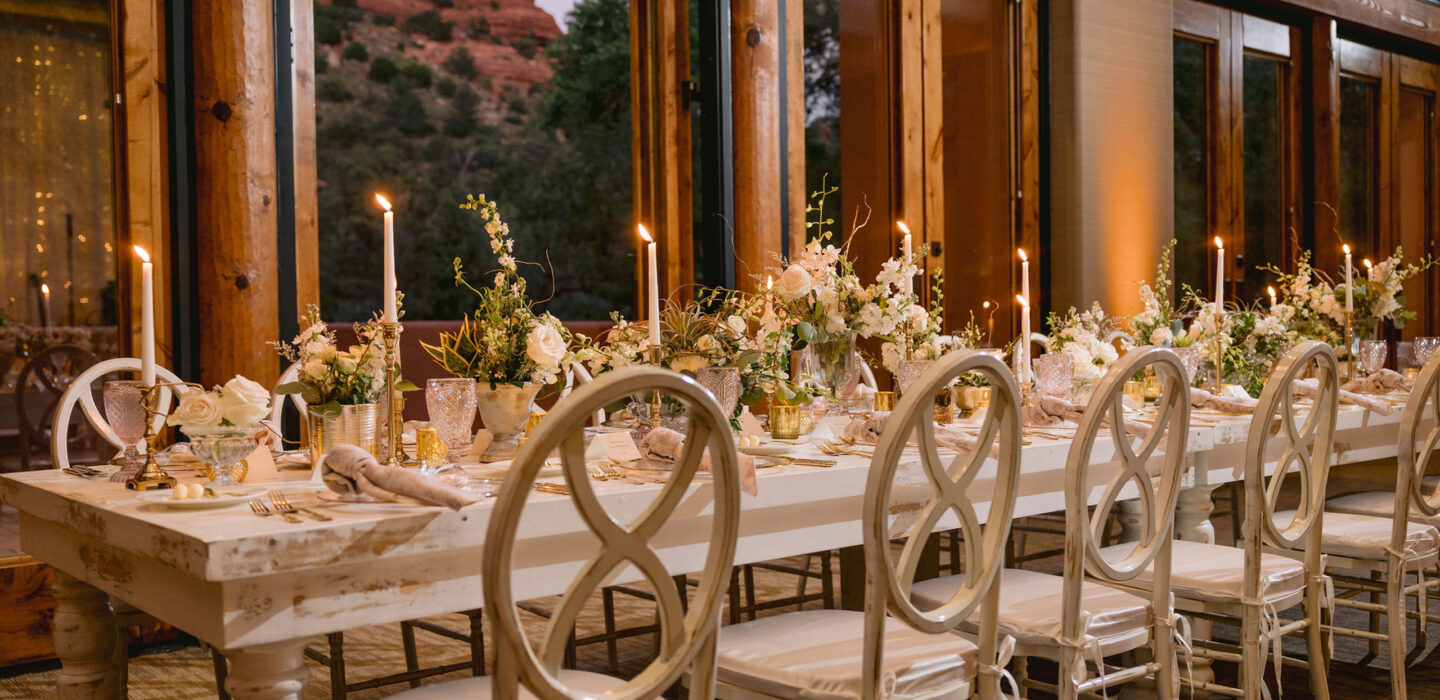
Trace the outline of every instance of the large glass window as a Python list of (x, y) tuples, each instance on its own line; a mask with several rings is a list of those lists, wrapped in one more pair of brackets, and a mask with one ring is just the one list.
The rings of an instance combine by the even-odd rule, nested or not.
[(1375, 122), (1378, 109), (1379, 83), (1366, 79), (1342, 75), (1340, 85), (1340, 198), (1339, 215), (1341, 239), (1358, 248), (1369, 249), (1375, 227), (1374, 199), (1375, 195), (1375, 169), (1378, 156), (1375, 141), (1378, 136)]
[(1208, 255), (1206, 251), (1209, 239), (1209, 190), (1208, 167), (1210, 142), (1209, 131), (1209, 68), (1212, 44), (1177, 36), (1174, 42), (1174, 136), (1175, 236), (1177, 240), (1174, 269), (1177, 288), (1183, 289), (1186, 284), (1197, 289), (1206, 289)]
[(840, 131), (839, 0), (804, 0), (804, 22), (805, 136), (806, 194), (817, 191), (823, 181), (834, 188), (841, 185), (840, 156)]
[(613, 311), (634, 316), (634, 233), (631, 156), (629, 3), (624, 0), (556, 1), (542, 8), (480, 3), (390, 13), (354, 3), (316, 4), (318, 161), (322, 299), (327, 320), (362, 320), (381, 305), (380, 217), (372, 193), (385, 192), (396, 207), (397, 273), (409, 319), (458, 319), (473, 306), (468, 291), (452, 286), (451, 259), (459, 257), (477, 280), (496, 263), (476, 216), (456, 208), (469, 192), (495, 199), (516, 240), (515, 257), (541, 264), (521, 267), (532, 294), (544, 308), (567, 320), (604, 319)]
[(1273, 281), (1262, 268), (1266, 264), (1282, 265), (1284, 261), (1284, 249), (1287, 242), (1286, 221), (1285, 171), (1287, 62), (1268, 57), (1246, 55), (1243, 62), (1244, 132), (1243, 156), (1244, 254), (1242, 299), (1256, 299), (1264, 297), (1266, 286)]

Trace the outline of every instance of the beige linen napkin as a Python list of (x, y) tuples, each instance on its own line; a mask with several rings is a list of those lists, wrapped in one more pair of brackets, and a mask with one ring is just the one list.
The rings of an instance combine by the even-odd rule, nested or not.
[[(842, 432), (843, 439), (853, 442), (873, 445), (877, 443), (891, 414), (883, 411), (873, 413), (866, 417), (859, 417), (852, 419)], [(936, 442), (937, 446), (960, 452), (968, 452), (976, 447), (978, 439), (961, 430), (946, 426), (936, 425), (935, 430)], [(910, 440), (909, 445), (916, 444)]]
[[(648, 432), (639, 445), (640, 452), (645, 459), (656, 462), (670, 464), (677, 462), (683, 453), (684, 435), (668, 428), (660, 427)], [(754, 458), (748, 455), (741, 454), (738, 461), (740, 485), (743, 491), (752, 496), (758, 495), (758, 486), (756, 475)], [(711, 463), (708, 447), (700, 459), (699, 472), (711, 472)]]
[(421, 474), (418, 470), (380, 465), (373, 456), (363, 449), (352, 445), (340, 445), (328, 452), (322, 461), (323, 481), (332, 491), (344, 495), (364, 494), (385, 501), (394, 501), (396, 496), (406, 496), (428, 504), (443, 506), (456, 510), (479, 501), (481, 497), (453, 487)]
[(1389, 369), (1382, 369), (1377, 372), (1366, 377), (1355, 379), (1343, 385), (1342, 389), (1352, 392), (1374, 394), (1383, 394), (1408, 392), (1414, 387), (1414, 381), (1406, 378), (1399, 373)]
[[(1341, 389), (1338, 397), (1340, 402), (1359, 406), (1373, 412), (1387, 416), (1393, 413), (1394, 409), (1389, 403), (1379, 398)], [(1318, 391), (1318, 380), (1313, 379), (1294, 380), (1294, 396), (1299, 397), (1313, 398)]]
[[(1086, 407), (1054, 396), (1040, 396), (1038, 400), (1026, 405), (1022, 409), (1022, 421), (1027, 426), (1064, 426), (1073, 427), (1078, 426)], [(1127, 420), (1123, 424), (1127, 435), (1142, 436), (1149, 434), (1150, 426)], [(1126, 396), (1125, 403), (1127, 408), (1134, 408), (1134, 402)], [(1108, 424), (1108, 414), (1105, 419), (1105, 424)]]
[(1253, 413), (1258, 403), (1256, 399), (1248, 397), (1234, 397), (1217, 395), (1207, 390), (1197, 387), (1191, 387), (1191, 403), (1193, 407), (1233, 414), (1244, 414)]

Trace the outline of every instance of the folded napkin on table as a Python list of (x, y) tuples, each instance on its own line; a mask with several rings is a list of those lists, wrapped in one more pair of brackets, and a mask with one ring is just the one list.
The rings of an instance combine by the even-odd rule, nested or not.
[[(660, 427), (648, 432), (639, 445), (640, 452), (645, 459), (662, 463), (673, 464), (683, 455), (684, 435), (668, 428)], [(740, 454), (738, 463), (740, 484), (742, 490), (753, 497), (759, 493), (755, 470), (755, 461), (752, 456)], [(699, 472), (711, 472), (711, 463), (708, 447), (700, 460)]]
[[(859, 417), (852, 419), (842, 432), (842, 439), (857, 443), (876, 444), (884, 430), (885, 424), (891, 414), (883, 411), (873, 413), (866, 417)], [(976, 438), (958, 429), (936, 425), (935, 430), (937, 446), (961, 452), (965, 452), (974, 449), (977, 444)]]
[(1225, 413), (1240, 414), (1253, 413), (1258, 403), (1256, 399), (1248, 397), (1234, 397), (1215, 394), (1202, 388), (1191, 387), (1191, 403), (1193, 407), (1213, 410)]
[(396, 496), (406, 496), (429, 504), (443, 506), (456, 510), (479, 501), (480, 497), (421, 474), (418, 470), (380, 465), (368, 451), (352, 445), (339, 445), (326, 454), (322, 461), (323, 481), (332, 491), (344, 495), (364, 494), (385, 501), (394, 501)]
[[(1085, 405), (1075, 404), (1060, 398), (1051, 396), (1040, 396), (1038, 400), (1022, 408), (1022, 422), (1028, 426), (1055, 426), (1068, 425), (1073, 427), (1078, 425), (1085, 410)], [(1126, 420), (1124, 427), (1127, 434), (1139, 436), (1143, 436), (1149, 433), (1149, 426), (1136, 422)], [(1125, 408), (1137, 408), (1129, 397), (1124, 397)], [(1108, 414), (1104, 420), (1108, 425)]]
[(1414, 385), (1414, 381), (1405, 377), (1401, 374), (1389, 369), (1382, 369), (1364, 378), (1357, 378), (1343, 385), (1342, 389), (1347, 391), (1374, 394), (1383, 394), (1405, 392), (1410, 391)]
[[(1341, 389), (1338, 397), (1340, 402), (1359, 406), (1373, 412), (1387, 416), (1393, 413), (1394, 409), (1389, 403), (1379, 398)], [(1294, 381), (1293, 390), (1295, 396), (1313, 398), (1318, 390), (1318, 379), (1301, 379)]]

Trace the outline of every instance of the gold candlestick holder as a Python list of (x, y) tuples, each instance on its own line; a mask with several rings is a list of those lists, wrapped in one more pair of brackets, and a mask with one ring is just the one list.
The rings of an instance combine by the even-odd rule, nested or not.
[(1346, 360), (1340, 365), (1341, 373), (1340, 382), (1346, 383), (1352, 380), (1354, 375), (1355, 353), (1353, 330), (1352, 326), (1353, 312), (1347, 310), (1344, 315), (1343, 344)]
[(171, 489), (177, 484), (177, 480), (160, 468), (156, 459), (156, 443), (158, 436), (154, 429), (154, 419), (158, 412), (158, 402), (159, 392), (162, 388), (184, 386), (199, 386), (187, 383), (160, 383), (145, 388), (141, 398), (145, 416), (145, 432), (143, 437), (146, 447), (145, 463), (139, 472), (125, 479), (126, 488), (142, 492), (154, 489)]
[(1223, 354), (1224, 312), (1218, 306), (1214, 317), (1214, 338), (1212, 344), (1212, 360), (1214, 368), (1212, 387), (1212, 393), (1218, 396), (1224, 390), (1223, 373)]
[(399, 381), (398, 344), (403, 327), (399, 322), (386, 321), (381, 323), (381, 333), (385, 351), (384, 359), (388, 407), (386, 422), (387, 455), (382, 464), (389, 466), (402, 466), (405, 462), (401, 435), (403, 430), (402, 414), (403, 408), (401, 393), (395, 389)]

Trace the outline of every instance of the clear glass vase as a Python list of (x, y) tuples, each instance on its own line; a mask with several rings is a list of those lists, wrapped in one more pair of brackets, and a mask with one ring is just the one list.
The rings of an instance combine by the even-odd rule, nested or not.
[(181, 428), (190, 439), (194, 454), (210, 463), (215, 475), (214, 480), (205, 485), (212, 489), (240, 486), (234, 476), (237, 465), (254, 451), (258, 444), (259, 426), (185, 426)]
[(807, 345), (803, 353), (813, 385), (822, 392), (833, 398), (843, 406), (857, 398), (860, 375), (854, 332), (847, 331), (831, 335), (826, 341)]

